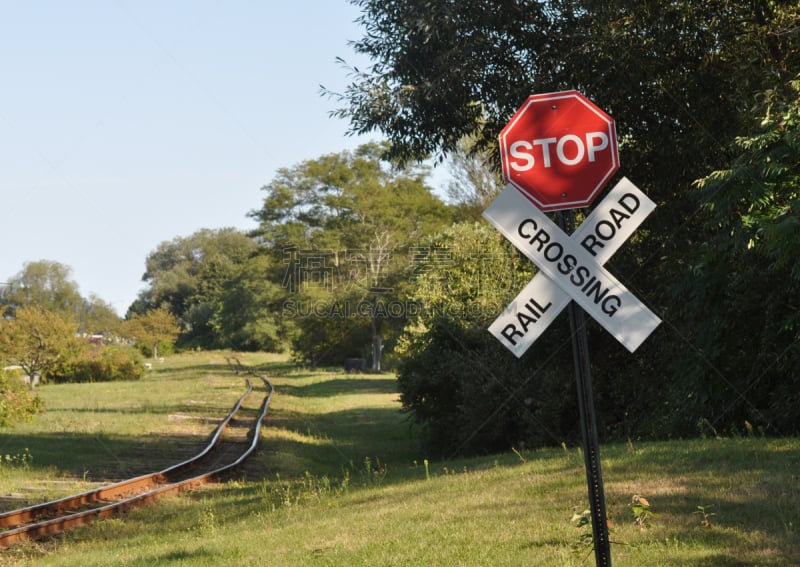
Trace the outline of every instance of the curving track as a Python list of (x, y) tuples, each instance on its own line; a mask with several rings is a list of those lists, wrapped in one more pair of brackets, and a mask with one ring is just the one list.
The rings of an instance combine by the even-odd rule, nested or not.
[[(268, 410), (274, 388), (272, 384), (266, 377), (260, 376), (266, 391), (257, 416), (248, 418), (242, 408), (245, 401), (252, 393), (254, 389), (251, 379), (246, 378), (247, 389), (228, 415), (215, 431), (209, 443), (201, 452), (189, 459), (161, 471), (136, 477), (68, 497), (0, 514), (0, 540), (0, 547), (7, 547), (22, 541), (55, 535), (74, 527), (87, 524), (95, 519), (112, 517), (132, 508), (153, 502), (158, 496), (189, 490), (208, 482), (218, 475), (240, 465), (255, 449), (259, 439), (261, 424)], [(230, 434), (223, 444), (222, 438), (225, 430), (247, 430), (246, 438)], [(237, 372), (244, 369), (239, 363)]]

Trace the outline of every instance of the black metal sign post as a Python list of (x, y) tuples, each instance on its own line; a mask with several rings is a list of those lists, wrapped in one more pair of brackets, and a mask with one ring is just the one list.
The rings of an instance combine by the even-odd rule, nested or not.
[[(585, 324), (585, 314), (582, 308), (573, 301), (568, 306), (577, 387), (577, 391), (585, 466), (592, 523), (594, 549), (597, 567), (611, 567), (611, 559), (605, 500), (599, 451), (599, 442), (593, 397), (588, 342)], [(574, 214), (571, 209), (559, 214), (559, 221), (565, 231), (570, 234), (574, 231)]]

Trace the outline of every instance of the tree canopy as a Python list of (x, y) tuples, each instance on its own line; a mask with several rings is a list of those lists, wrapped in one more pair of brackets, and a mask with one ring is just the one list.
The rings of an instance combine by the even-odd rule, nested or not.
[[(712, 423), (722, 418), (721, 412), (733, 413), (742, 421), (760, 423), (777, 432), (797, 432), (797, 409), (800, 398), (796, 368), (800, 366), (800, 267), (797, 261), (800, 248), (800, 79), (791, 83), (796, 95), (787, 102), (777, 101), (766, 113), (759, 129), (754, 134), (738, 137), (733, 146), (736, 155), (727, 169), (716, 171), (696, 182), (697, 192), (694, 196), (704, 212), (705, 238), (683, 284), (688, 315), (699, 327), (695, 340), (711, 362), (716, 372), (702, 374), (696, 367), (684, 366), (683, 373), (695, 383), (696, 400), (715, 396), (726, 404), (710, 416)], [(691, 316), (700, 312), (702, 317)]]
[[(666, 321), (632, 358), (590, 322), (597, 403), (603, 406), (601, 432), (607, 435), (693, 435), (701, 422), (728, 430), (741, 430), (746, 422), (776, 433), (791, 434), (800, 428), (798, 412), (780, 400), (797, 400), (787, 390), (798, 391), (797, 375), (791, 370), (796, 350), (796, 288), (797, 226), (796, 127), (791, 109), (798, 99), (792, 83), (800, 69), (800, 6), (784, 0), (609, 2), (587, 0), (430, 2), (426, 0), (352, 0), (360, 9), (364, 36), (353, 43), (355, 50), (371, 59), (371, 66), (350, 70), (352, 81), (342, 93), (326, 92), (341, 103), (334, 115), (349, 120), (352, 133), (381, 132), (391, 143), (386, 154), (401, 161), (413, 161), (434, 153), (443, 160), (468, 139), (472, 155), (486, 155), (499, 170), (497, 134), (529, 94), (578, 88), (615, 119), (620, 143), (621, 171), (659, 204), (656, 212), (608, 265)], [(462, 345), (488, 353), (478, 340), (445, 340), (447, 325), (436, 336), (443, 341), (428, 362), (440, 373), (444, 359), (468, 356)], [(417, 363), (426, 356), (424, 350), (409, 359), (416, 377), (435, 370)], [(544, 364), (533, 350), (526, 358), (539, 369)], [(408, 409), (430, 417), (421, 403)]]
[(183, 343), (209, 348), (220, 344), (217, 338), (219, 312), (224, 292), (230, 281), (237, 277), (250, 258), (258, 249), (257, 243), (241, 231), (229, 228), (215, 230), (202, 229), (187, 237), (177, 237), (170, 241), (163, 242), (146, 258), (146, 270), (142, 278), (149, 285), (139, 295), (138, 301), (132, 308), (132, 314), (142, 314), (153, 309), (165, 307), (176, 317), (181, 329)]
[(15, 316), (10, 319), (0, 319), (0, 355), (4, 360), (21, 367), (30, 378), (32, 386), (34, 376), (39, 375), (44, 381), (62, 364), (69, 361), (78, 352), (79, 344), (76, 338), (77, 324), (57, 313), (46, 309), (38, 305), (26, 305), (16, 309)]
[(688, 0), (639, 3), (583, 0), (465, 0), (457, 3), (420, 0), (351, 0), (360, 10), (364, 36), (352, 43), (356, 51), (370, 58), (369, 69), (351, 69), (353, 80), (343, 93), (330, 93), (343, 103), (336, 114), (350, 120), (353, 133), (381, 132), (391, 141), (391, 154), (403, 159), (418, 159), (430, 154), (452, 152), (464, 137), (474, 138), (477, 149), (496, 149), (496, 135), (528, 94), (578, 88), (616, 117), (621, 138), (629, 138), (638, 151), (656, 151), (663, 141), (671, 145), (669, 151), (687, 155), (699, 148), (705, 155), (717, 150), (738, 131), (744, 118), (740, 110), (754, 105), (753, 94), (772, 88), (783, 88), (798, 67), (797, 26), (798, 9), (795, 2), (764, 0), (754, 2), (715, 0), (699, 3)]
[(7, 287), (0, 289), (0, 309), (7, 317), (13, 317), (16, 309), (22, 306), (38, 306), (50, 312), (59, 314), (78, 324), (78, 331), (82, 333), (113, 333), (118, 327), (120, 319), (113, 307), (95, 294), (91, 294), (86, 299), (80, 295), (78, 283), (71, 279), (72, 271), (70, 267), (55, 261), (41, 260), (26, 263), (21, 271), (10, 278)]
[(424, 181), (429, 171), (423, 166), (398, 167), (382, 160), (387, 146), (373, 143), (360, 146), (354, 151), (328, 155), (280, 170), (275, 179), (264, 188), (266, 195), (262, 208), (250, 213), (259, 223), (258, 235), (275, 261), (286, 265), (283, 284), (289, 293), (284, 304), (295, 328), (294, 347), (301, 357), (314, 363), (337, 361), (349, 356), (371, 358), (375, 370), (380, 369), (383, 322), (398, 325), (397, 317), (390, 320), (380, 314), (381, 304), (402, 294), (403, 274), (409, 262), (409, 250), (415, 248), (424, 238), (450, 221), (453, 214)]
[(52, 312), (76, 319), (82, 308), (83, 300), (80, 295), (77, 283), (70, 279), (72, 269), (67, 266), (54, 261), (43, 260), (26, 263), (21, 271), (11, 278), (3, 292), (2, 298), (8, 314), (12, 314), (17, 307), (28, 305), (35, 305)]
[(165, 306), (160, 308), (152, 309), (142, 314), (135, 314), (129, 319), (123, 322), (121, 331), (125, 337), (134, 339), (143, 350), (150, 353), (155, 360), (159, 357), (159, 349), (170, 349), (174, 344), (178, 336), (180, 329), (173, 314)]

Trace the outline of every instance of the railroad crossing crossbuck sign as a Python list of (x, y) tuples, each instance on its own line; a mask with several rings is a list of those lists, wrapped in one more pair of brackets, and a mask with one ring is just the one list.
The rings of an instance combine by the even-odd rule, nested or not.
[(483, 215), (542, 269), (489, 327), (490, 332), (516, 356), (520, 358), (573, 298), (632, 352), (641, 344), (661, 321), (601, 267), (631, 235), (655, 208), (655, 203), (624, 177), (589, 215), (570, 238), (513, 188), (507, 187)]
[(540, 271), (490, 327), (489, 331), (519, 358), (572, 299), (577, 303), (632, 353), (662, 321), (602, 266), (655, 207), (654, 203), (628, 180), (624, 178), (598, 206), (571, 238), (515, 188), (508, 185), (484, 212), (483, 216), (511, 241), (516, 247), (539, 267)]

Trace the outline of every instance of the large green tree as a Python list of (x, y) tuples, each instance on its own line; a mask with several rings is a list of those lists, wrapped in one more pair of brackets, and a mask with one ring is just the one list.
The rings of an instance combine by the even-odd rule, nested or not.
[(797, 4), (791, 1), (669, 0), (646, 2), (575, 0), (464, 0), (460, 2), (417, 0), (351, 0), (360, 10), (364, 36), (353, 44), (356, 51), (370, 57), (371, 66), (352, 70), (353, 83), (338, 96), (343, 105), (336, 114), (350, 120), (353, 131), (361, 134), (379, 130), (392, 142), (390, 154), (405, 159), (417, 159), (428, 154), (452, 152), (466, 135), (474, 138), (476, 149), (496, 149), (496, 135), (528, 94), (578, 87), (616, 117), (621, 137), (643, 152), (674, 156), (670, 164), (649, 163), (673, 172), (699, 160), (676, 160), (677, 155), (692, 155), (698, 148), (707, 156), (720, 149), (719, 143), (736, 133), (755, 92), (782, 87), (797, 67)]
[(500, 234), (486, 223), (464, 222), (448, 227), (427, 240), (426, 252), (410, 274), (415, 284), (410, 299), (416, 307), (416, 316), (410, 319), (399, 341), (398, 350), (403, 357), (398, 373), (402, 404), (420, 427), (428, 450), (447, 456), (466, 450), (505, 450), (509, 443), (532, 443), (525, 430), (531, 414), (523, 400), (530, 395), (531, 383), (521, 389), (527, 369), (514, 365), (502, 346), (485, 330), (532, 276), (532, 264), (518, 254)]
[(714, 172), (697, 182), (697, 199), (703, 208), (706, 238), (684, 282), (685, 317), (698, 327), (694, 336), (711, 365), (680, 364), (684, 380), (676, 381), (673, 398), (683, 399), (698, 415), (703, 414), (714, 427), (727, 427), (732, 422), (758, 424), (772, 433), (795, 434), (800, 430), (800, 321), (800, 122), (800, 77), (793, 82), (794, 96), (774, 99), (757, 133), (737, 138), (733, 151), (737, 154), (730, 168)]
[(240, 275), (241, 269), (258, 249), (258, 244), (244, 233), (232, 228), (218, 229), (202, 229), (187, 237), (177, 237), (170, 241), (163, 242), (146, 258), (146, 270), (142, 278), (149, 286), (140, 293), (138, 300), (131, 308), (132, 313), (142, 313), (155, 308), (166, 306), (177, 318), (181, 327), (181, 340), (183, 344), (207, 347), (220, 346), (218, 330), (223, 293), (229, 282)]
[[(295, 350), (312, 362), (333, 362), (343, 357), (364, 355), (372, 358), (374, 370), (380, 369), (383, 323), (401, 323), (403, 317), (386, 317), (382, 306), (400, 293), (402, 285), (397, 276), (408, 259), (408, 249), (450, 220), (451, 212), (425, 182), (429, 170), (422, 165), (398, 167), (380, 159), (388, 147), (380, 144), (365, 144), (355, 150), (328, 155), (280, 170), (274, 180), (264, 188), (266, 195), (262, 208), (250, 214), (259, 222), (258, 237), (269, 247), (275, 260), (286, 266), (283, 284), (289, 293), (287, 316), (294, 319), (299, 331), (295, 338)], [(363, 341), (364, 319), (368, 320), (369, 340)]]
[[(428, 451), (446, 457), (465, 452), (500, 451), (515, 447), (579, 442), (578, 411), (573, 374), (568, 321), (563, 317), (555, 321), (531, 348), (521, 362), (509, 353), (486, 329), (532, 277), (535, 267), (487, 223), (463, 222), (449, 227), (431, 239), (431, 254), (420, 263), (413, 297), (419, 315), (410, 321), (399, 341), (399, 350), (404, 355), (398, 370), (398, 382), (403, 408), (410, 413)], [(448, 260), (441, 262), (443, 252)]]
[(32, 305), (38, 306), (76, 322), (80, 333), (96, 333), (113, 334), (120, 322), (120, 318), (112, 306), (93, 293), (87, 298), (81, 296), (78, 285), (71, 277), (72, 271), (70, 267), (55, 261), (42, 260), (26, 263), (21, 271), (12, 277), (5, 288), (0, 289), (0, 310), (10, 317), (18, 307)]
[[(660, 0), (652, 2), (573, 0), (465, 0), (460, 2), (417, 0), (352, 0), (360, 8), (364, 37), (354, 42), (355, 50), (370, 58), (372, 65), (352, 70), (353, 81), (343, 93), (333, 94), (342, 104), (336, 114), (350, 121), (352, 132), (363, 134), (378, 130), (391, 141), (390, 156), (409, 161), (435, 152), (442, 156), (454, 152), (465, 137), (471, 139), (473, 151), (494, 154), (494, 167), (499, 168), (497, 134), (529, 94), (577, 88), (615, 117), (621, 146), (621, 171), (652, 196), (661, 208), (648, 222), (651, 238), (617, 256), (614, 262), (635, 275), (634, 286), (652, 290), (650, 301), (667, 308), (674, 300), (663, 283), (673, 281), (682, 269), (681, 262), (701, 239), (696, 204), (687, 197), (694, 180), (727, 166), (731, 141), (754, 125), (753, 108), (764, 90), (783, 90), (800, 65), (800, 34), (795, 33), (800, 11), (795, 1), (753, 0)], [(639, 271), (642, 261), (665, 258)]]
[[(336, 115), (350, 120), (353, 133), (382, 132), (392, 144), (388, 155), (405, 161), (429, 154), (448, 155), (467, 137), (476, 152), (497, 153), (497, 134), (528, 94), (577, 88), (615, 117), (620, 141), (621, 170), (660, 205), (638, 234), (611, 261), (608, 267), (667, 321), (632, 358), (589, 323), (602, 432), (621, 434), (687, 435), (696, 432), (695, 422), (708, 417), (732, 424), (740, 415), (712, 391), (707, 399), (721, 404), (710, 415), (708, 406), (680, 399), (661, 376), (680, 379), (686, 362), (713, 372), (713, 363), (705, 355), (696, 324), (704, 306), (693, 315), (686, 308), (685, 277), (711, 238), (704, 208), (694, 197), (693, 183), (714, 171), (727, 169), (736, 155), (732, 141), (756, 128), (770, 97), (790, 100), (789, 82), (800, 67), (800, 6), (789, 0), (709, 0), (661, 0), (650, 2), (575, 0), (465, 0), (461, 2), (417, 0), (353, 0), (361, 10), (364, 36), (353, 44), (357, 51), (371, 58), (371, 65), (351, 70), (353, 81), (342, 93), (329, 93), (342, 103)], [(723, 373), (726, 394), (745, 400), (751, 391)], [(735, 269), (754, 282), (762, 278), (758, 263), (736, 263)], [(749, 308), (741, 313), (743, 320), (758, 325), (748, 310), (770, 309), (763, 299), (751, 295)]]
[(282, 283), (286, 266), (275, 262), (273, 258), (266, 254), (260, 254), (251, 258), (243, 265), (237, 275), (227, 282), (221, 297), (221, 307), (217, 326), (218, 342), (228, 348), (247, 351), (266, 351), (275, 352), (284, 350), (290, 333), (289, 324), (284, 321), (282, 303), (286, 296)]
[(61, 263), (45, 260), (26, 263), (21, 271), (10, 278), (7, 286), (2, 291), (2, 303), (6, 306), (6, 314), (12, 314), (17, 307), (29, 305), (36, 305), (51, 312), (60, 314), (76, 321), (80, 319), (84, 301), (79, 292), (78, 284), (71, 277), (71, 268)]

